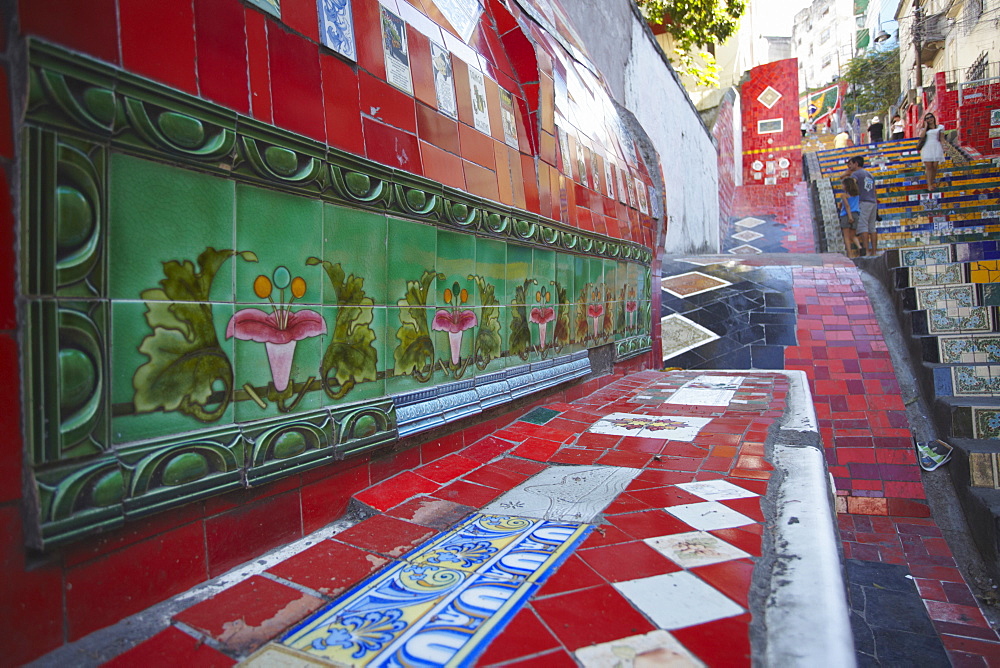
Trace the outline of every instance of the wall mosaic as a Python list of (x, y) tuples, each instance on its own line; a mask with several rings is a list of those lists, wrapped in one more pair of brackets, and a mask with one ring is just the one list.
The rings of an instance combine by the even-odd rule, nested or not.
[(614, 343), (617, 360), (650, 350), (650, 248), (576, 229), (341, 152), (44, 44), (32, 44), (28, 112), (24, 144), (22, 288), (26, 319), (25, 403), (32, 465), (38, 490), (39, 546), (64, 542), (93, 529), (235, 488), (252, 485), (392, 443), (398, 438), (587, 373), (586, 349)]

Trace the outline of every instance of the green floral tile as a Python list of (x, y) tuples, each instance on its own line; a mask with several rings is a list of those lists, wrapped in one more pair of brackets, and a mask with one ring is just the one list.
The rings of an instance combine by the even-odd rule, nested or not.
[(373, 306), (362, 306), (322, 307), (322, 312), (327, 323), (327, 333), (320, 337), (321, 351), (317, 377), (320, 387), (319, 391), (323, 405), (346, 403), (382, 396), (385, 392), (385, 373), (387, 366), (387, 358), (385, 350), (386, 332), (386, 307)]
[(530, 285), (530, 280), (534, 279), (532, 249), (528, 247), (516, 244), (508, 244), (507, 249), (506, 280), (507, 284), (504, 303), (508, 305), (520, 298), (531, 287), (525, 284), (526, 278)]
[(437, 269), (439, 273), (438, 288), (435, 294), (434, 304), (439, 307), (456, 308), (463, 306), (467, 307), (479, 305), (478, 299), (479, 293), (474, 280), (468, 278), (476, 270), (476, 239), (471, 235), (445, 230), (437, 230)]
[(437, 249), (437, 230), (433, 227), (389, 217), (388, 224), (387, 285), (388, 295), (387, 306), (413, 305), (413, 306), (436, 304), (437, 279), (436, 275)]
[[(180, 272), (205, 272), (207, 267), (214, 277), (204, 294), (192, 295), (177, 288), (173, 293), (154, 297), (160, 299), (171, 298), (183, 301), (233, 301), (234, 261), (217, 264), (202, 255), (210, 248), (220, 251), (234, 249), (234, 219), (235, 183), (224, 179), (120, 154), (113, 154), (110, 161), (110, 183), (108, 235), (109, 265), (109, 298), (114, 299), (142, 299), (144, 292), (162, 290), (161, 281)], [(190, 269), (185, 270), (184, 263), (190, 263)]]
[(386, 366), (393, 371), (386, 379), (386, 393), (393, 394), (426, 388), (445, 381), (445, 374), (438, 368), (437, 360), (441, 358), (448, 359), (449, 350), (438, 350), (438, 332), (432, 329), (436, 310), (432, 307), (415, 306), (403, 308), (386, 307)]
[(587, 278), (586, 282), (596, 285), (603, 284), (605, 280), (604, 275), (604, 261), (599, 258), (586, 258), (587, 268)]
[(239, 184), (236, 191), (236, 243), (239, 251), (249, 251), (255, 254), (258, 263), (241, 262), (236, 265), (236, 301), (249, 304), (254, 302), (284, 304), (320, 304), (327, 282), (325, 277), (306, 261), (322, 252), (323, 205), (318, 201), (248, 185)]
[[(232, 381), (235, 364), (233, 339), (226, 339), (226, 330), (233, 313), (232, 304), (163, 304), (159, 302), (113, 302), (111, 312), (111, 362), (112, 442), (116, 444), (189, 432), (211, 426), (225, 426), (235, 419), (234, 399), (239, 384)], [(189, 331), (206, 332), (192, 339), (187, 335)]]
[[(576, 271), (575, 273), (576, 256), (563, 253), (556, 253), (556, 267), (555, 280), (559, 286), (552, 286), (558, 303), (572, 303), (575, 299), (576, 292), (575, 283)], [(565, 292), (565, 298), (560, 298), (559, 288)]]
[[(361, 286), (366, 296), (377, 305), (386, 305), (390, 298), (387, 288), (388, 219), (384, 215), (372, 212), (352, 209), (326, 204), (323, 208), (323, 246), (321, 259), (327, 263), (318, 265), (324, 275), (323, 300), (325, 304), (337, 304), (340, 290), (335, 289), (334, 282), (339, 280), (338, 286), (351, 276), (362, 281)], [(345, 275), (345, 279), (339, 279), (340, 271)], [(340, 265), (340, 270), (336, 269), (333, 265)]]
[(322, 405), (319, 377), (320, 364), (324, 350), (322, 336), (330, 327), (319, 308), (304, 306), (271, 312), (269, 308), (261, 309), (258, 304), (237, 304), (232, 323), (226, 333), (233, 333), (237, 395), (236, 422), (246, 422), (287, 413), (297, 413), (318, 408)]
[(476, 375), (490, 373), (501, 370), (506, 366), (507, 358), (507, 346), (509, 319), (509, 307), (501, 305), (495, 305), (491, 311), (488, 307), (481, 307), (479, 313), (479, 323), (477, 327), (477, 340)]
[(535, 248), (532, 253), (533, 259), (533, 271), (532, 276), (538, 280), (540, 285), (548, 286), (551, 290), (551, 282), (555, 280), (556, 276), (556, 253), (550, 250)]
[(469, 378), (475, 375), (478, 325), (483, 315), (479, 307), (464, 307), (452, 308), (435, 308), (431, 329), (436, 352), (435, 359), (435, 370), (442, 376), (441, 383)]

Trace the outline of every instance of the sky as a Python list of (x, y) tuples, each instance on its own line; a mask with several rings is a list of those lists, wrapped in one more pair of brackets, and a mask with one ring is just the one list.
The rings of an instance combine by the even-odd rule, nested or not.
[(791, 36), (794, 16), (800, 11), (811, 4), (811, 0), (749, 0), (757, 6), (761, 24), (755, 32), (770, 36)]

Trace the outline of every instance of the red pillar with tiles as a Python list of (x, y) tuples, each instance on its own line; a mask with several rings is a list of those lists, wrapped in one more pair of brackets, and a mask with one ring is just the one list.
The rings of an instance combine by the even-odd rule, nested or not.
[(745, 185), (784, 185), (798, 183), (802, 178), (801, 151), (801, 137), (798, 100), (799, 100), (797, 59), (792, 58), (761, 65), (750, 70), (748, 80), (741, 87), (742, 108), (743, 166)]

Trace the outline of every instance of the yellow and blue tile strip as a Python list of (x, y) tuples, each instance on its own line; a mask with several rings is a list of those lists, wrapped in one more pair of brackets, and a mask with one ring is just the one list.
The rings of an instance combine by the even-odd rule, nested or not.
[(576, 523), (483, 514), (476, 514), (454, 529), (424, 544), (390, 567), (363, 582), (289, 632), (279, 641), (282, 645), (330, 664), (353, 666), (467, 666), (589, 532), (592, 526)]

